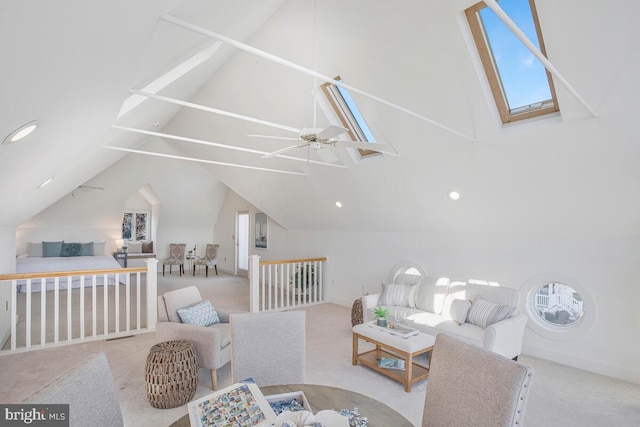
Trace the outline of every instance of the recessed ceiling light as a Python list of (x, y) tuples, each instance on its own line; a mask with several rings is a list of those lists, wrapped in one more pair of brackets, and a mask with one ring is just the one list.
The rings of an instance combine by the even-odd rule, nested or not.
[(342, 202), (340, 201), (335, 201), (335, 206), (339, 208), (342, 208), (343, 206)]
[(460, 194), (456, 191), (451, 191), (449, 194), (449, 198), (454, 201), (459, 200), (460, 196)]
[(12, 132), (4, 139), (3, 144), (11, 144), (24, 138), (33, 132), (36, 128), (38, 124), (36, 119), (21, 126)]
[(50, 183), (53, 179), (53, 177), (52, 177), (48, 179), (41, 184), (37, 187), (38, 189), (42, 188)]

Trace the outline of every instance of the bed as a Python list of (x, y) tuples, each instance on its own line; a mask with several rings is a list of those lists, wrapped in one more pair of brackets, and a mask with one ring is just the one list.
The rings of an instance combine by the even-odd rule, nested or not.
[[(113, 256), (104, 254), (104, 242), (92, 242), (85, 244), (61, 244), (64, 242), (43, 242), (41, 243), (29, 243), (29, 253), (18, 257), (16, 261), (16, 273), (20, 274), (88, 270), (119, 269), (123, 268)], [(67, 289), (71, 281), (71, 288), (79, 288), (82, 283), (82, 276), (59, 277), (59, 289)], [(42, 279), (31, 279), (31, 292), (40, 292)], [(26, 292), (27, 280), (19, 280), (17, 284), (18, 292)], [(55, 278), (46, 279), (47, 290), (54, 290)], [(96, 285), (104, 285), (105, 274), (95, 276)], [(116, 274), (108, 274), (107, 282), (110, 286), (116, 283)], [(93, 275), (85, 276), (84, 286), (93, 286)], [(78, 245), (85, 245), (85, 252), (77, 251)], [(60, 247), (60, 254), (65, 256), (54, 256), (58, 247)], [(57, 243), (53, 246), (46, 243)], [(67, 245), (73, 245), (69, 250)]]

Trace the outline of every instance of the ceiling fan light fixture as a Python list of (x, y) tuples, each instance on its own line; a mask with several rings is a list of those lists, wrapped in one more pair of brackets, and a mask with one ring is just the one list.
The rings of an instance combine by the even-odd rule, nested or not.
[(33, 132), (36, 128), (38, 124), (38, 120), (34, 120), (21, 126), (12, 132), (3, 140), (3, 144), (7, 145), (18, 141), (24, 138)]

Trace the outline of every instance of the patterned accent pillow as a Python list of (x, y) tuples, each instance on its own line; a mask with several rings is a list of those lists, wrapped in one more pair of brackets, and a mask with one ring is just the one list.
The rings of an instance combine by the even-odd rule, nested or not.
[(476, 297), (472, 302), (466, 320), (469, 323), (485, 328), (492, 324), (508, 318), (514, 313), (516, 308), (508, 305), (500, 305)]
[(397, 306), (415, 308), (415, 291), (418, 286), (412, 285), (390, 284), (384, 284), (381, 296), (380, 296), (378, 304), (380, 306)]
[(60, 256), (65, 257), (73, 257), (78, 256), (80, 255), (81, 247), (80, 243), (63, 243), (62, 245), (61, 252)]
[(220, 323), (219, 317), (213, 306), (209, 300), (205, 300), (191, 307), (176, 310), (183, 323), (198, 326), (206, 327), (216, 323)]

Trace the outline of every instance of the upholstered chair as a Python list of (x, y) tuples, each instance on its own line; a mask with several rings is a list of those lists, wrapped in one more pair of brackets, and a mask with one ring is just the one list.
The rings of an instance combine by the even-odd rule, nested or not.
[(217, 370), (229, 362), (231, 357), (231, 335), (229, 321), (229, 312), (214, 306), (214, 310), (218, 317), (220, 323), (215, 323), (208, 326), (202, 326), (194, 324), (183, 323), (178, 310), (186, 309), (203, 302), (198, 288), (194, 286), (184, 288), (168, 292), (158, 297), (158, 321), (156, 325), (156, 336), (164, 341), (179, 339), (189, 341), (193, 343), (198, 359), (199, 367), (209, 369), (211, 378), (211, 387), (214, 391), (217, 387)]
[(216, 275), (218, 275), (217, 266), (217, 254), (219, 246), (218, 244), (207, 244), (206, 246), (205, 257), (194, 260), (193, 267), (193, 275), (195, 276), (196, 271), (196, 267), (203, 265), (205, 266), (205, 276), (208, 277), (208, 273), (209, 267), (214, 267)]
[(251, 377), (258, 386), (289, 384), (299, 384), (305, 382), (305, 311), (285, 311), (283, 312), (249, 313), (231, 314), (230, 319), (232, 342), (232, 381), (238, 382)]
[(165, 274), (165, 266), (169, 265), (171, 275), (171, 269), (173, 265), (178, 265), (179, 269), (180, 277), (184, 272), (184, 264), (186, 244), (170, 244), (170, 252), (169, 257), (163, 260), (163, 277)]
[(30, 404), (69, 404), (69, 427), (77, 427), (93, 426), (100, 427), (118, 427), (124, 425), (118, 394), (108, 362), (104, 353), (100, 352), (91, 355), (33, 395), (26, 399), (23, 403)]
[(440, 332), (436, 338), (431, 358), (423, 416), (422, 427), (459, 426), (515, 427), (522, 425), (533, 373), (531, 368), (500, 355), (471, 345)]

